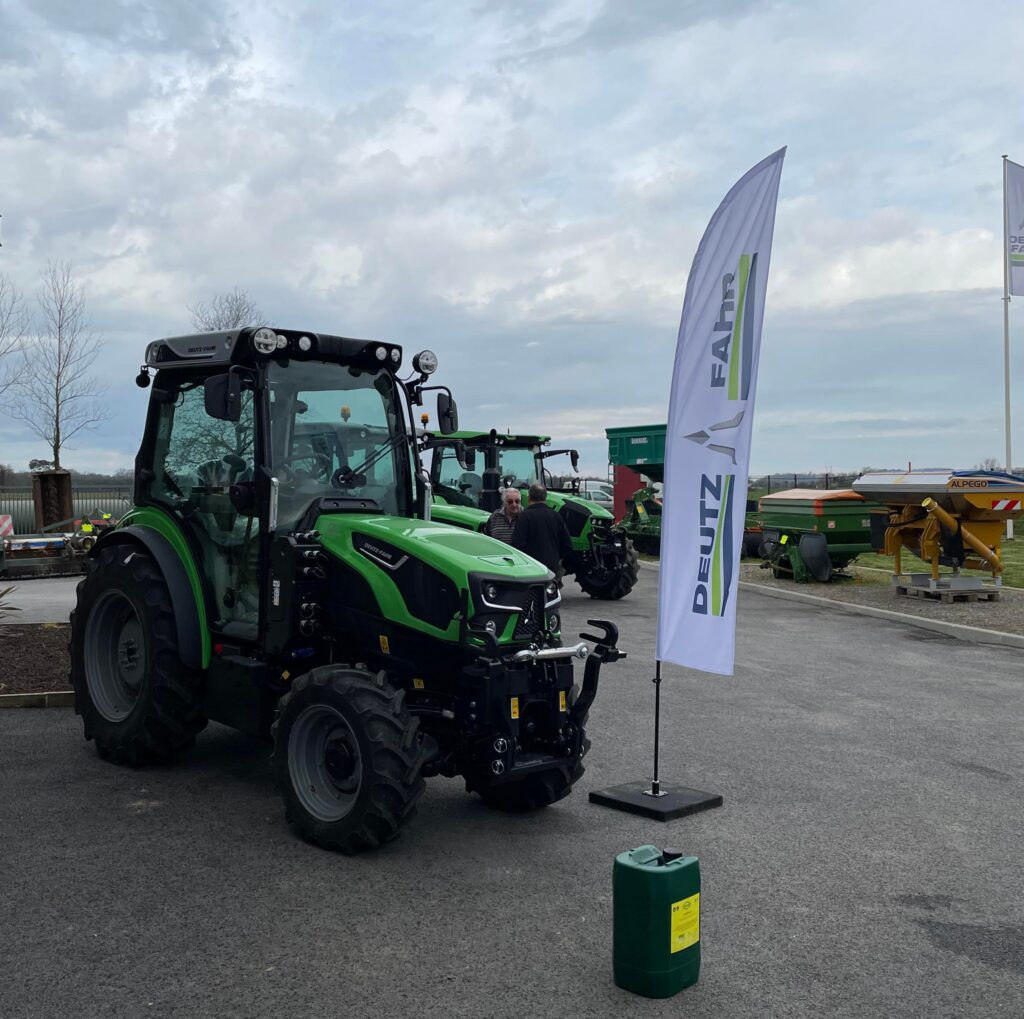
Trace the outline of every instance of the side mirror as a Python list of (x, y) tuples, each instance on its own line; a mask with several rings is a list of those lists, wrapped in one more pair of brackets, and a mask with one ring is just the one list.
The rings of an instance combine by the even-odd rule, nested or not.
[(447, 392), (439, 392), (437, 400), (438, 423), (441, 434), (448, 435), (458, 430), (458, 417), (456, 401)]
[(204, 400), (206, 413), (211, 417), (220, 420), (239, 422), (241, 415), (241, 378), (237, 373), (230, 372), (207, 378), (204, 384)]
[(464, 471), (469, 472), (475, 471), (476, 465), (476, 452), (475, 448), (469, 448), (460, 440), (456, 440), (454, 448), (457, 461)]
[(577, 450), (573, 449), (570, 452), (570, 460), (574, 471), (578, 471), (579, 454)]

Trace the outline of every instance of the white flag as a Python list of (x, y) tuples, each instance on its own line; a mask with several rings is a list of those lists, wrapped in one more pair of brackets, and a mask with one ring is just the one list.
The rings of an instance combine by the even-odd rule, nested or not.
[(731, 189), (711, 219), (698, 248), (688, 278), (676, 350), (666, 438), (657, 649), (658, 660), (730, 676), (734, 666), (736, 589), (743, 532), (751, 431), (764, 303), (780, 177), (785, 147), (754, 166)]
[(1024, 167), (1006, 159), (1006, 188), (1007, 238), (1008, 248), (1006, 257), (1009, 263), (1009, 294), (1014, 295), (1024, 295)]

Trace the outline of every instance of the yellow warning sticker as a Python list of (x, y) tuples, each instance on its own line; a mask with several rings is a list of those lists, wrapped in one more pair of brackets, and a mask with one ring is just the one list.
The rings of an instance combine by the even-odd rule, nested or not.
[(418, 677), (414, 677), (413, 680), (414, 689), (421, 690), (425, 688), (425, 683), (423, 679)]
[(519, 699), (517, 696), (510, 699), (510, 711), (512, 719), (519, 719)]
[(381, 652), (385, 654), (390, 654), (389, 638), (385, 635), (379, 635), (379, 641)]
[(699, 927), (700, 893), (671, 904), (671, 952), (675, 953), (690, 947), (699, 941)]
[(559, 691), (559, 708), (560, 712), (567, 712), (567, 699), (566, 690)]

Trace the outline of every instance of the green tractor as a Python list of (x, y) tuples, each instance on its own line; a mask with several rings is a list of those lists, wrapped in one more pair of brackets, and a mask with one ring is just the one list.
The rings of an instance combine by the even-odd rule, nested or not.
[[(608, 510), (579, 495), (578, 452), (570, 449), (542, 450), (551, 440), (546, 436), (501, 434), (493, 430), (486, 432), (459, 431), (431, 443), (434, 448), (431, 476), (435, 503), (433, 514), (436, 519), (474, 531), (482, 531), (491, 513), (501, 505), (502, 489), (513, 486), (522, 489), (525, 504), (528, 485), (539, 480), (549, 489), (548, 505), (564, 519), (572, 542), (572, 553), (562, 564), (565, 574), (574, 574), (582, 590), (595, 599), (616, 600), (628, 595), (638, 580), (638, 558), (634, 546)], [(545, 464), (550, 457), (568, 454), (574, 473), (556, 479)]]
[[(542, 808), (566, 796), (583, 772), (587, 714), (596, 694), (601, 664), (620, 658), (615, 625), (594, 619), (594, 645), (561, 643), (558, 587), (543, 565), (495, 540), (430, 520), (430, 481), (421, 467), (412, 407), (435, 389), (442, 433), (457, 428), (457, 408), (447, 388), (426, 385), (437, 359), (428, 350), (414, 357), (410, 377), (401, 380), (402, 349), (392, 344), (263, 327), (159, 340), (149, 345), (137, 384), (152, 387), (144, 436), (135, 464), (135, 509), (96, 541), (71, 620), (71, 675), (77, 710), (101, 757), (129, 765), (167, 759), (191, 745), (210, 719), (273, 740), (273, 756), (289, 822), (308, 840), (346, 852), (376, 847), (394, 837), (413, 815), (427, 775), (463, 776), (467, 789), (499, 809)], [(574, 663), (585, 662), (582, 683), (574, 684)]]

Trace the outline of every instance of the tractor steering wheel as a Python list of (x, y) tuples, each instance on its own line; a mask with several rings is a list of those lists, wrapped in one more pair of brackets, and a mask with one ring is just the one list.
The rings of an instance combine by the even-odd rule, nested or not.
[[(332, 465), (331, 457), (326, 454), (314, 452), (294, 454), (279, 462), (278, 468), (287, 470), (293, 478), (305, 477), (317, 480), (325, 480), (330, 476)], [(294, 461), (314, 461), (314, 466), (307, 470), (296, 469), (290, 466)]]

